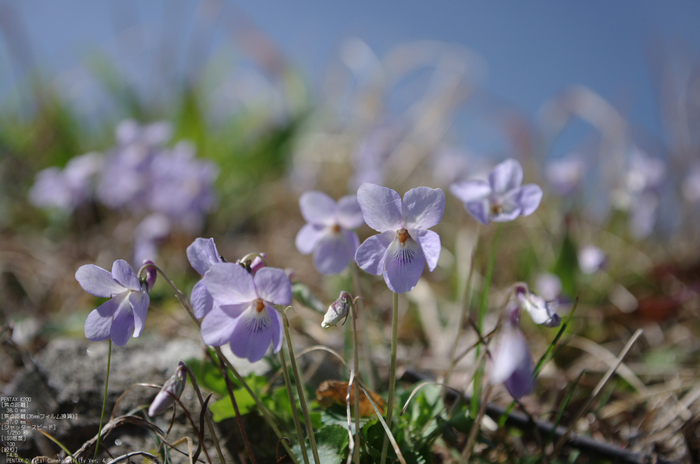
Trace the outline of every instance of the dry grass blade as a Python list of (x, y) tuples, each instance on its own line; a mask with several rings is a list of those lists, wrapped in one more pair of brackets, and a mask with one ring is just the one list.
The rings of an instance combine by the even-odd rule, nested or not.
[(601, 379), (588, 400), (572, 420), (565, 434), (560, 438), (550, 456), (551, 459), (555, 458), (559, 453), (565, 444), (579, 418), (587, 411), (591, 404), (600, 393), (604, 387), (620, 365), (638, 338), (642, 335), (643, 331), (642, 329), (638, 329), (625, 346), (618, 357), (615, 363), (608, 371), (605, 376)]
[[(164, 433), (158, 426), (137, 416), (129, 415), (124, 416), (120, 416), (104, 425), (102, 429), (101, 436), (102, 439), (106, 438), (112, 430), (123, 425), (128, 424), (136, 425), (147, 429), (163, 437)], [(78, 451), (73, 454), (73, 457), (79, 461), (82, 455), (92, 448), (96, 444), (98, 436), (97, 435), (86, 442)]]
[(115, 464), (122, 461), (126, 460), (130, 460), (133, 456), (142, 456), (147, 459), (155, 463), (160, 464), (160, 462), (157, 457), (149, 453), (144, 452), (140, 451), (128, 453), (111, 460), (106, 464)]
[(382, 414), (375, 403), (372, 399), (370, 394), (365, 388), (365, 387), (358, 383), (360, 387), (367, 397), (369, 399), (370, 403), (374, 409), (377, 416), (384, 429), (391, 444), (401, 464), (407, 464), (390, 429), (387, 424), (382, 415)]

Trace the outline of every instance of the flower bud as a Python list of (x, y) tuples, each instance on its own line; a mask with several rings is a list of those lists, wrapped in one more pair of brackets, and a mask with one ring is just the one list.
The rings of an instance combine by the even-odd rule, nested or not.
[(175, 373), (165, 383), (154, 399), (148, 411), (149, 416), (153, 417), (162, 413), (176, 401), (180, 396), (185, 387), (187, 375), (184, 363), (181, 360)]
[(341, 321), (347, 319), (352, 301), (351, 295), (345, 291), (341, 291), (339, 298), (332, 303), (328, 308), (321, 326), (325, 329), (336, 326)]
[(258, 271), (264, 267), (266, 266), (265, 261), (267, 257), (265, 253), (260, 253), (261, 256), (256, 256), (251, 263), (250, 266), (251, 271), (252, 275), (255, 275)]
[(536, 324), (543, 325), (547, 327), (558, 327), (561, 323), (561, 318), (556, 311), (558, 304), (556, 300), (550, 301), (546, 301), (541, 297), (530, 292), (526, 285), (523, 284), (516, 287), (516, 296), (522, 309), (528, 312), (531, 318)]
[[(146, 267), (146, 278), (145, 280), (147, 284), (147, 293), (151, 291), (155, 283), (157, 276), (157, 270), (152, 266)], [(144, 260), (142, 265), (155, 264), (150, 260)]]

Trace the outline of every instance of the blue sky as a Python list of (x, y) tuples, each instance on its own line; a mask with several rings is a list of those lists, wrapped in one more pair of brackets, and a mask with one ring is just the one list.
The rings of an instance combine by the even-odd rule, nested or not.
[[(353, 35), (363, 39), (380, 57), (394, 46), (409, 40), (432, 39), (465, 45), (482, 56), (489, 67), (484, 84), (487, 89), (529, 114), (534, 115), (542, 103), (569, 85), (580, 84), (590, 87), (610, 101), (623, 107), (633, 122), (660, 135), (661, 131), (654, 86), (649, 71), (649, 49), (662, 43), (670, 49), (682, 47), (696, 54), (700, 44), (700, 2), (688, 1), (615, 0), (557, 1), (430, 1), (312, 0), (305, 1), (257, 0), (237, 3), (238, 11), (225, 4), (224, 9), (228, 15), (245, 13), (302, 71), (313, 87), (320, 81), (327, 64), (343, 38)], [(114, 0), (110, 1), (72, 0), (53, 2), (42, 0), (6, 0), (5, 4), (17, 11), (26, 27), (33, 54), (44, 75), (53, 77), (73, 68), (90, 53), (100, 49), (111, 56), (119, 56), (114, 31), (139, 24), (143, 36), (133, 38), (156, 51), (165, 36), (184, 57), (193, 24), (209, 8), (195, 1), (183, 0)], [(227, 40), (230, 29), (225, 15), (212, 29), (207, 46), (213, 48)], [(7, 69), (10, 59), (4, 35), (0, 47), (0, 68)], [(6, 71), (1, 90), (6, 92), (12, 77)]]

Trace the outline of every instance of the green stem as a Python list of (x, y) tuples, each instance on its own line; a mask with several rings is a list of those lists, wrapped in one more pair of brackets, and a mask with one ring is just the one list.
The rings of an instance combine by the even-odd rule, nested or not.
[[(484, 284), (482, 290), (482, 297), (477, 316), (476, 327), (479, 334), (482, 332), (483, 320), (487, 311), (490, 289), (493, 278), (497, 253), (502, 227), (502, 223), (499, 223), (493, 240), (485, 277)], [(475, 373), (473, 388), (473, 400), (470, 405), (470, 415), (475, 418), (479, 410), (479, 400), (481, 395), (481, 391), (484, 373), (484, 365), (479, 365)], [(476, 356), (478, 357), (481, 351), (481, 346), (477, 346)]]
[(288, 370), (285, 356), (284, 355), (284, 349), (281, 349), (279, 353), (285, 384), (287, 390), (288, 396), (292, 410), (294, 423), (303, 459), (305, 464), (309, 464), (309, 460), (308, 455), (304, 441), (304, 437), (300, 422), (292, 388)]
[(289, 354), (299, 398), (300, 405), (302, 410), (312, 452), (316, 464), (321, 464), (318, 452), (313, 429), (311, 422), (305, 397), (304, 389), (301, 376), (297, 365), (290, 333), (289, 328), (289, 322), (285, 314), (282, 312), (285, 335), (287, 342)]
[(359, 355), (357, 329), (356, 325), (357, 315), (356, 298), (353, 302), (352, 307), (352, 327), (354, 346), (354, 368), (355, 372), (354, 383), (354, 405), (355, 427), (354, 460), (355, 464), (360, 464), (360, 424), (359, 399), (360, 395), (359, 384)]
[(280, 441), (290, 457), (295, 464), (299, 463), (290, 448), (285, 437), (280, 430), (271, 416), (268, 410), (262, 403), (255, 392), (250, 387), (245, 380), (226, 357), (224, 356), (219, 347), (213, 347), (218, 357), (224, 361), (228, 368), (233, 373), (235, 377), (252, 397), (258, 408), (266, 421)]
[[(476, 248), (476, 243), (470, 256), (470, 266), (464, 288), (461, 297), (461, 311), (454, 342), (452, 346), (449, 358), (451, 361), (447, 372), (445, 376), (444, 383), (443, 395), (446, 394), (450, 379), (458, 360), (455, 356), (458, 344), (471, 302), (472, 292), (472, 285), (471, 285), (474, 272), (474, 251)], [(481, 223), (478, 224), (476, 234), (478, 239)]]
[[(502, 223), (499, 223), (493, 240), (483, 288), (482, 289), (482, 297), (477, 318), (476, 327), (480, 334), (482, 332), (483, 320), (487, 311), (490, 289), (494, 274), (495, 264), (502, 227)], [(477, 371), (474, 380), (474, 388), (473, 400), (470, 406), (470, 412), (472, 417), (476, 417), (478, 414), (484, 370), (482, 365), (477, 368)], [(480, 354), (481, 348), (479, 345), (476, 355)]]
[[(375, 369), (372, 358), (369, 340), (367, 314), (364, 310), (364, 298), (361, 289), (361, 282), (359, 274), (359, 266), (353, 265), (353, 278), (354, 296), (359, 314), (362, 338), (363, 354), (366, 360), (364, 375), (362, 376), (364, 383), (370, 390), (374, 390), (374, 377)], [(359, 371), (355, 371), (358, 373), (359, 376)]]
[[(265, 407), (244, 379), (226, 357), (224, 356), (219, 347), (213, 347), (219, 359), (223, 360), (227, 367), (255, 401), (256, 405), (261, 412), (266, 421), (281, 442), (294, 464), (298, 463), (283, 435)], [(196, 317), (187, 297), (177, 287), (157, 265), (150, 263), (141, 267), (138, 274), (139, 278), (146, 268), (151, 267), (155, 268), (161, 275), (173, 290), (177, 299), (198, 327), (202, 325)], [(206, 417), (213, 437), (215, 437), (209, 416)]]
[[(220, 445), (219, 441), (215, 433), (212, 420), (210, 415), (206, 414), (206, 420), (209, 431), (216, 448), (221, 464), (225, 464), (225, 462)], [(204, 408), (204, 399), (200, 389), (197, 383), (195, 375), (191, 368), (185, 363), (185, 368), (189, 375), (189, 379), (197, 395), (201, 408)], [(206, 353), (210, 354), (209, 349)], [(203, 430), (202, 433), (203, 436)]]
[[(394, 404), (394, 398), (396, 378), (397, 356), (398, 332), (398, 293), (393, 293), (393, 300), (392, 333), (391, 360), (390, 375), (389, 394), (387, 407), (386, 420), (388, 427), (391, 429)], [(381, 464), (385, 464), (388, 448), (389, 441), (387, 436), (385, 436), (381, 457)]]
[(112, 341), (110, 337), (109, 342), (107, 372), (106, 377), (102, 410), (101, 416), (95, 448), (94, 459), (96, 462), (100, 443), (101, 436), (101, 432), (103, 427), (105, 410), (106, 410), (106, 406), (108, 390), (109, 377), (111, 362)]
[(228, 393), (233, 405), (236, 420), (249, 458), (252, 464), (257, 464), (256, 459), (242, 421), (241, 416), (233, 390), (233, 387), (230, 380), (226, 366), (223, 361), (219, 360), (222, 374), (226, 384)]

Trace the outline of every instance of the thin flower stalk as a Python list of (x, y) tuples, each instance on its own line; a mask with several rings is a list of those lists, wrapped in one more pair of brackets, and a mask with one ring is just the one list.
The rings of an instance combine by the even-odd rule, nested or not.
[[(393, 293), (393, 305), (392, 328), (391, 362), (390, 373), (389, 396), (387, 406), (386, 421), (390, 429), (392, 422), (396, 378), (397, 356), (398, 332), (398, 293)], [(382, 447), (381, 464), (385, 463), (388, 450), (389, 439), (386, 436)]]
[(96, 461), (100, 443), (101, 434), (103, 426), (107, 399), (109, 379), (110, 370), (111, 362), (112, 342), (110, 337), (108, 347), (108, 352), (107, 369), (103, 399), (103, 403), (102, 410), (95, 449), (94, 458), (92, 458)]
[(354, 350), (354, 365), (355, 375), (353, 380), (354, 392), (354, 406), (355, 428), (354, 458), (356, 464), (360, 464), (360, 423), (359, 400), (360, 394), (358, 374), (359, 376), (359, 342), (357, 334), (357, 310), (356, 301), (359, 299), (356, 297), (353, 301), (351, 311), (352, 309), (352, 326)]
[(313, 456), (316, 464), (321, 464), (315, 439), (314, 433), (309, 414), (300, 373), (297, 365), (290, 333), (289, 328), (289, 321), (285, 314), (281, 312), (283, 322), (283, 326), (290, 356), (290, 360), (295, 378), (300, 404), (302, 411)]
[(480, 403), (475, 403), (480, 405), (477, 415), (470, 431), (469, 437), (460, 459), (460, 464), (467, 464), (469, 460), (476, 438), (480, 429), (480, 425), (486, 411), (488, 404), (488, 399), (492, 390), (492, 386), (488, 386), (483, 399)]
[[(489, 294), (495, 267), (495, 262), (503, 223), (499, 223), (492, 245), (483, 288), (482, 289), (482, 297), (476, 323), (476, 328), (479, 334), (481, 333), (484, 319), (488, 306)], [(476, 400), (471, 402), (470, 410), (472, 417), (477, 417), (479, 406), (479, 398), (481, 394), (481, 388), (483, 380), (483, 366), (480, 366), (474, 377), (474, 399)], [(480, 352), (481, 347), (477, 346), (477, 358)]]
[(215, 351), (220, 360), (221, 358), (228, 368), (234, 375), (234, 376), (241, 384), (251, 396), (262, 414), (264, 418), (286, 450), (289, 456), (295, 464), (298, 464), (298, 462), (293, 454), (291, 449), (284, 436), (270, 415), (270, 413), (250, 387), (245, 380), (226, 357), (222, 354), (220, 347), (212, 347)]
[[(222, 360), (240, 383), (252, 397), (264, 418), (275, 434), (282, 443), (288, 454), (295, 464), (299, 464), (294, 456), (288, 444), (283, 438), (284, 436), (279, 429), (265, 407), (244, 379), (226, 357), (224, 356), (219, 347), (213, 347), (219, 359)], [(174, 291), (177, 299), (199, 328), (202, 324), (197, 318), (190, 303), (186, 297), (158, 266), (152, 263), (147, 263), (139, 270), (138, 275), (140, 276), (145, 272), (148, 267), (154, 268), (159, 272)], [(210, 422), (211, 419), (207, 416), (207, 420), (210, 427), (210, 432), (213, 432), (213, 427)]]
[[(470, 261), (470, 267), (468, 272), (464, 290), (462, 292), (461, 305), (461, 311), (459, 321), (457, 327), (457, 331), (454, 342), (451, 348), (449, 359), (451, 360), (444, 381), (445, 386), (449, 385), (450, 378), (458, 361), (455, 356), (458, 344), (471, 302), (472, 292), (472, 282), (474, 267), (474, 252), (476, 246), (472, 250)], [(480, 230), (480, 222), (477, 226), (476, 236), (478, 237)], [(447, 390), (443, 388), (443, 396), (445, 395)]]
[(359, 266), (352, 266), (353, 269), (352, 274), (355, 299), (360, 321), (363, 351), (364, 357), (366, 361), (365, 369), (362, 378), (370, 390), (374, 390), (374, 373), (375, 371), (371, 354), (371, 346), (369, 340), (367, 317), (365, 310), (364, 312), (363, 294), (361, 288), (361, 283), (359, 275)]
[(287, 364), (283, 348), (279, 353), (279, 355), (284, 379), (289, 401), (291, 406), (293, 419), (303, 459), (305, 464), (309, 464), (309, 460), (308, 455), (304, 441), (304, 437), (299, 418), (298, 413), (289, 375)]
[[(213, 423), (210, 415), (206, 414), (207, 427), (214, 442), (217, 453), (222, 464), (225, 464), (225, 462), (218, 438), (215, 433)], [(189, 366), (185, 363), (184, 365), (186, 370), (189, 375), (189, 378), (196, 393), (200, 404), (200, 408), (204, 408), (205, 402), (202, 394), (195, 377), (194, 373)]]
[(220, 368), (227, 387), (227, 390), (233, 406), (237, 423), (244, 442), (247, 454), (252, 464), (256, 464), (257, 462), (242, 421), (241, 416), (233, 390), (233, 388), (225, 365), (220, 359)]

